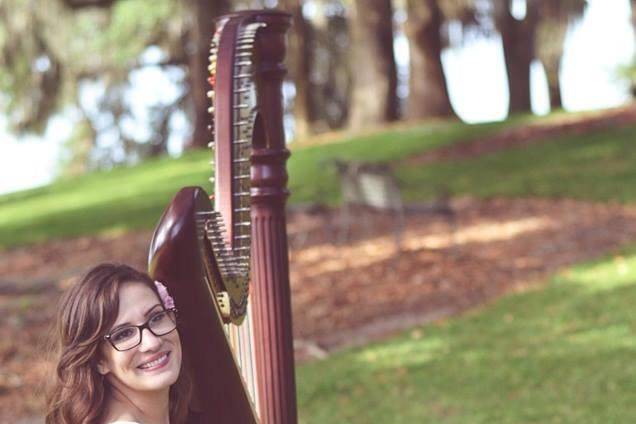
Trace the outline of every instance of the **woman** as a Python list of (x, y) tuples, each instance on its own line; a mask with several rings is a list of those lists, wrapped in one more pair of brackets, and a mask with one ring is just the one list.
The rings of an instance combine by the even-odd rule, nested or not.
[(47, 424), (87, 424), (134, 423), (149, 424), (184, 423), (187, 418), (190, 389), (182, 364), (182, 352), (176, 321), (176, 311), (172, 299), (163, 285), (154, 281), (146, 274), (125, 265), (103, 264), (92, 269), (63, 296), (57, 319), (57, 335), (60, 351), (56, 382), (48, 402)]

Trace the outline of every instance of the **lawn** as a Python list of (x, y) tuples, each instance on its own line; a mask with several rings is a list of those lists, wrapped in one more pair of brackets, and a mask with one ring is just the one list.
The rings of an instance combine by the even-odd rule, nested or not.
[[(636, 196), (633, 182), (636, 175), (636, 152), (630, 146), (636, 134), (636, 127), (550, 141), (523, 150), (515, 149), (475, 159), (414, 166), (403, 165), (404, 159), (438, 147), (464, 141), (508, 127), (539, 119), (535, 117), (521, 117), (508, 122), (476, 125), (468, 125), (452, 121), (439, 121), (417, 125), (399, 126), (355, 136), (347, 136), (328, 144), (292, 147), (293, 154), (288, 163), (290, 177), (291, 203), (321, 202), (333, 205), (337, 204), (340, 192), (334, 170), (329, 165), (329, 160), (335, 158), (391, 162), (396, 165), (406, 198), (410, 201), (419, 201), (431, 198), (445, 188), (453, 194), (468, 193), (481, 196), (564, 196), (595, 200), (632, 201)], [(209, 151), (189, 152), (179, 159), (162, 158), (148, 161), (138, 166), (91, 174), (83, 177), (61, 181), (41, 188), (0, 196), (0, 248), (26, 244), (52, 239), (107, 232), (113, 233), (142, 228), (152, 228), (170, 199), (184, 185), (200, 185), (209, 189), (207, 181), (210, 174)]]
[(636, 248), (619, 255), (569, 269), (553, 277), (546, 286), (528, 292), (510, 295), (463, 316), (417, 328), (389, 341), (339, 353), (325, 360), (304, 365), (297, 369), (300, 423), (495, 423), (555, 422), (599, 423), (636, 421), (636, 317)]
[[(0, 196), (0, 248), (26, 244), (52, 239), (107, 232), (120, 232), (140, 228), (153, 228), (172, 197), (182, 186), (199, 185), (211, 190), (208, 180), (212, 172), (209, 164), (211, 152), (203, 150), (188, 153), (177, 159), (165, 158), (150, 160), (137, 166), (90, 174), (82, 177), (60, 181), (44, 187)], [(383, 130), (325, 145), (293, 148), (293, 154), (288, 164), (292, 202), (322, 202), (335, 203), (339, 192), (335, 173), (328, 167), (328, 160), (335, 157), (365, 160), (398, 160), (417, 152), (463, 140), (480, 133), (492, 132), (511, 123), (468, 125), (452, 121), (430, 123)]]
[(473, 159), (456, 160), (423, 165), (409, 165), (398, 168), (398, 174), (403, 186), (403, 193), (407, 200), (414, 201), (434, 195), (437, 190), (444, 189), (454, 194), (469, 194), (483, 197), (508, 196), (565, 197), (596, 201), (616, 201), (628, 203), (636, 201), (636, 125), (597, 133), (563, 137), (523, 148), (505, 150)]

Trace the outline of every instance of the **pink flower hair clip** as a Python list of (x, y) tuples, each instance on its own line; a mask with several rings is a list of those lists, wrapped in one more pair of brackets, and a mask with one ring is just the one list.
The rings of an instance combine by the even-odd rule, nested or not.
[(158, 281), (153, 281), (156, 287), (160, 298), (164, 308), (169, 309), (175, 308), (174, 299), (170, 295), (165, 285)]

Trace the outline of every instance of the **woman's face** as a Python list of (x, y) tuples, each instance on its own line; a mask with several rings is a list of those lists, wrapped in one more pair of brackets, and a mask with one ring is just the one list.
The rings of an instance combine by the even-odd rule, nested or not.
[[(104, 341), (102, 349), (103, 360), (99, 361), (98, 369), (100, 373), (104, 375), (117, 387), (126, 387), (138, 391), (153, 391), (166, 389), (176, 382), (180, 371), (182, 356), (179, 334), (176, 330), (162, 336), (155, 336), (145, 327), (142, 331), (141, 343), (131, 349), (124, 351), (118, 351), (108, 342)], [(122, 285), (119, 292), (119, 312), (115, 322), (110, 332), (123, 325), (144, 325), (153, 314), (163, 310), (161, 302), (153, 290), (143, 283), (137, 282), (129, 282)]]

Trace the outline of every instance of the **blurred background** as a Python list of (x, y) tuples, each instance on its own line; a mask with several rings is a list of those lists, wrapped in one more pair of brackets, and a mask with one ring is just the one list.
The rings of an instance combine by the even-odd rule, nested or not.
[[(285, 92), (288, 108), (288, 140), (345, 128), (359, 128), (398, 120), (453, 117), (470, 123), (503, 120), (511, 113), (533, 112), (540, 115), (564, 108), (570, 111), (597, 109), (623, 104), (630, 99), (630, 67), (634, 45), (630, 5), (628, 0), (543, 2), (510, 1), (501, 6), (495, 1), (452, 0), (435, 2), (379, 1), (358, 2), (334, 1), (245, 2), (237, 1), (165, 2), (76, 0), (38, 3), (7, 0), (2, 2), (2, 104), (5, 111), (0, 118), (0, 132), (3, 136), (0, 192), (8, 192), (49, 182), (58, 176), (75, 175), (167, 153), (177, 157), (185, 149), (205, 146), (207, 118), (194, 112), (208, 100), (195, 93), (205, 92), (205, 72), (203, 50), (213, 26), (212, 17), (232, 10), (275, 6), (295, 14), (288, 58), (290, 72)], [(365, 77), (354, 78), (357, 67), (369, 70)], [(29, 167), (19, 165), (28, 157)]]
[(289, 72), (283, 86), (290, 192), (288, 219), (300, 422), (306, 423), (437, 422), (624, 422), (636, 419), (636, 368), (631, 360), (636, 349), (633, 303), (636, 299), (636, 111), (635, 0), (51, 0), (0, 0), (0, 382), (0, 422), (41, 422), (44, 407), (41, 381), (50, 378), (47, 349), (57, 296), (90, 266), (102, 261), (122, 261), (144, 269), (151, 230), (176, 190), (185, 185), (209, 186), (207, 59), (215, 17), (234, 10), (276, 8), (292, 14), (286, 63)]

